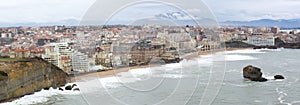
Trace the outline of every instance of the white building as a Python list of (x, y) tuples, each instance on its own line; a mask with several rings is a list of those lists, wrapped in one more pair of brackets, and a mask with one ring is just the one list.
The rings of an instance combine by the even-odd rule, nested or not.
[(158, 34), (158, 38), (162, 39), (162, 40), (166, 42), (163, 42), (169, 44), (170, 47), (175, 47), (179, 49), (180, 50), (194, 50), (197, 44), (196, 40), (189, 35), (190, 34), (183, 32), (185, 33), (160, 33)]
[(7, 38), (7, 34), (5, 33), (1, 33), (1, 38)]
[(89, 69), (89, 63), (87, 55), (84, 54), (80, 52), (74, 51), (71, 56), (72, 68), (74, 71), (82, 72), (86, 72), (89, 71), (90, 67)]
[(67, 62), (62, 62), (63, 59), (60, 58), (64, 57), (69, 57), (71, 61), (71, 69), (74, 71), (80, 72), (84, 72), (89, 71), (89, 63), (87, 55), (84, 54), (77, 51), (73, 49), (69, 48), (68, 43), (49, 43), (51, 44), (47, 45), (46, 46), (45, 54), (41, 57), (44, 59), (61, 68), (64, 68), (66, 64), (65, 63)]
[(274, 46), (275, 44), (275, 37), (270, 35), (252, 35), (254, 36), (249, 36), (247, 41), (246, 42), (246, 43), (258, 46)]

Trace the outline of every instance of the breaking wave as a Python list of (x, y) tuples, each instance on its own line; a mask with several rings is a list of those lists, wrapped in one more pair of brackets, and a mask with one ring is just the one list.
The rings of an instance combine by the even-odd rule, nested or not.
[[(50, 88), (48, 89), (50, 90), (44, 90), (44, 89), (38, 92), (34, 92), (36, 93), (30, 95), (26, 95), (22, 97), (11, 102), (2, 103), (1, 105), (30, 105), (37, 104), (37, 105), (42, 103), (44, 104), (46, 103), (51, 104), (51, 102), (49, 102), (49, 101), (52, 96), (59, 96), (63, 97), (63, 95), (77, 95), (81, 93), (79, 91), (67, 90), (62, 91), (57, 88), (58, 89), (53, 89), (52, 87)], [(69, 85), (71, 84), (68, 84), (65, 86)], [(64, 87), (60, 87), (63, 88), (64, 90)]]

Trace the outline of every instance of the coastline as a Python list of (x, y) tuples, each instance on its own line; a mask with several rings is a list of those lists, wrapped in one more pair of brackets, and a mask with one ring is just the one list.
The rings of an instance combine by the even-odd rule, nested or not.
[[(72, 77), (70, 77), (70, 82), (72, 83), (78, 81), (76, 80), (80, 80), (84, 78), (88, 78), (103, 77), (110, 76), (123, 72), (127, 72), (133, 69), (144, 68), (148, 66), (149, 65), (142, 65), (140, 66), (135, 66), (119, 68), (111, 70), (97, 72), (93, 72), (79, 75), (75, 75)], [(239, 50), (244, 50), (249, 49), (251, 48), (228, 48), (224, 49), (219, 49), (215, 50), (201, 51), (192, 53), (184, 56), (183, 58), (188, 60), (192, 59), (205, 55), (214, 54), (219, 52)]]

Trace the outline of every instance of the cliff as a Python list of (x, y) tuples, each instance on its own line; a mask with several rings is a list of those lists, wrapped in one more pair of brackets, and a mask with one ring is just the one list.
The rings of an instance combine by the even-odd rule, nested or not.
[[(226, 49), (227, 48), (252, 48), (256, 46), (254, 45), (249, 44), (239, 41), (228, 41), (230, 42), (225, 42)], [(222, 46), (224, 46), (223, 44)]]
[(286, 43), (279, 38), (276, 38), (275, 41), (275, 46), (279, 48), (280, 47), (294, 49), (300, 49), (300, 42), (296, 43)]
[(31, 58), (29, 59), (0, 60), (0, 101), (18, 97), (25, 95), (30, 94), (45, 88), (53, 87), (57, 87), (65, 85), (67, 82), (68, 77), (66, 73), (62, 70), (58, 68), (58, 67), (39, 58)]

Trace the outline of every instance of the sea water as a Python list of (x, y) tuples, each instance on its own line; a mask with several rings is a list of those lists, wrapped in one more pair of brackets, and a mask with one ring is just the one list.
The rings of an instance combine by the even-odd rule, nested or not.
[[(300, 86), (299, 82), (300, 68), (300, 50), (284, 49), (278, 49), (272, 50), (268, 49), (256, 50), (249, 49), (245, 50), (241, 50), (221, 52), (203, 56), (190, 60), (184, 60), (179, 63), (167, 64), (145, 68), (140, 68), (110, 76), (98, 78), (85, 78), (77, 81), (76, 83), (80, 89), (80, 92), (68, 91), (61, 91), (53, 89), (40, 91), (33, 94), (25, 96), (12, 102), (2, 103), (5, 105), (26, 105), (30, 104), (43, 105), (82, 105), (86, 104), (95, 105), (117, 105), (121, 104), (134, 105), (150, 105), (154, 104), (175, 105), (187, 104), (190, 105), (205, 105), (209, 104), (216, 105), (296, 105), (300, 104)], [(242, 68), (250, 64), (262, 68), (263, 76), (271, 80), (264, 82), (254, 82), (243, 78), (242, 73)], [(273, 80), (273, 76), (278, 74), (282, 75), (287, 78), (283, 80)]]

